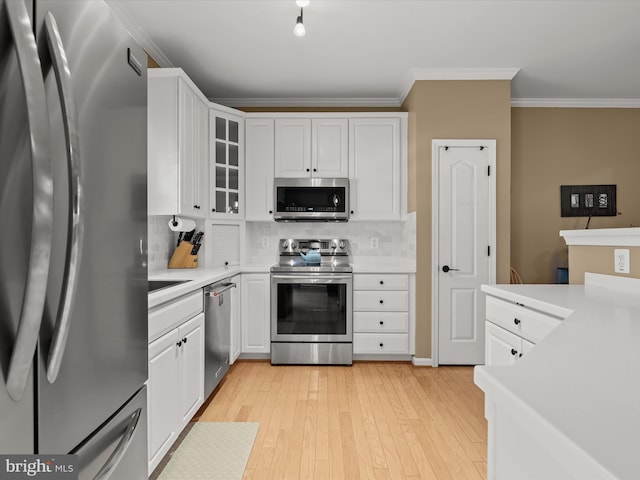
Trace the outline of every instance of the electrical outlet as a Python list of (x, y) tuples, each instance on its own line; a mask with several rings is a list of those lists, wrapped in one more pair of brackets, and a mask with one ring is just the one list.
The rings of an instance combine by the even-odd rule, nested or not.
[(269, 246), (269, 237), (262, 237), (261, 244), (262, 248), (268, 248)]
[(630, 249), (614, 249), (614, 273), (630, 273)]
[(371, 237), (370, 242), (370, 244), (371, 248), (376, 249), (378, 248), (378, 238), (376, 237)]

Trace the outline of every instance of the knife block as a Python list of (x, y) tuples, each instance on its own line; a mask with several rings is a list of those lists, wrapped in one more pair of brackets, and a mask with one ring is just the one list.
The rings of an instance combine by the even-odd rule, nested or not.
[(179, 245), (175, 250), (168, 264), (168, 268), (198, 268), (198, 255), (190, 255), (194, 245), (187, 241), (181, 241)]

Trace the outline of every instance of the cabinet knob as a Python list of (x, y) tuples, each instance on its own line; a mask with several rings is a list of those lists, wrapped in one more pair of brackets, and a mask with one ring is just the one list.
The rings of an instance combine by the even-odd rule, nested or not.
[(381, 304), (383, 304), (384, 302), (381, 298), (379, 302)]
[(178, 341), (176, 345), (179, 347), (181, 347), (182, 343), (182, 341)]
[(306, 168), (306, 171), (308, 172), (311, 170), (308, 168)]
[(381, 279), (379, 282), (380, 285), (383, 285), (384, 283), (383, 279), (382, 281)]
[(313, 171), (316, 172), (317, 172), (317, 168), (313, 168)]
[(211, 211), (214, 212), (217, 210), (214, 208), (212, 208)]
[(183, 343), (185, 343), (186, 345), (187, 341), (187, 338), (186, 337), (182, 339)]
[(226, 261), (224, 262), (225, 266), (228, 266), (230, 264), (228, 263), (230, 262)]
[(350, 214), (354, 214), (354, 210), (352, 210), (351, 209)]
[(378, 345), (382, 348), (385, 346), (383, 345), (385, 344), (381, 343)]
[(384, 324), (384, 321), (381, 320), (380, 322), (379, 320), (379, 324), (382, 325)]
[(519, 355), (519, 357), (520, 359), (523, 355), (521, 352)]
[(268, 211), (269, 214), (273, 214), (273, 211), (271, 210)]
[(515, 356), (519, 353), (514, 349), (512, 347), (511, 352), (511, 353), (514, 357)]
[(514, 323), (515, 325), (519, 325), (521, 322), (518, 318), (514, 318)]

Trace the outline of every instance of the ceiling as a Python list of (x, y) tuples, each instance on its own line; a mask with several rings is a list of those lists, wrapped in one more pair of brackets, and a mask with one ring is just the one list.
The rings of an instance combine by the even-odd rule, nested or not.
[(313, 0), (303, 13), (307, 36), (295, 37), (292, 32), (300, 11), (294, 0), (107, 0), (141, 44), (163, 66), (182, 67), (208, 98), (230, 106), (350, 105), (399, 106), (415, 79), (461, 79), (512, 78), (513, 104), (572, 104), (640, 107), (640, 0)]

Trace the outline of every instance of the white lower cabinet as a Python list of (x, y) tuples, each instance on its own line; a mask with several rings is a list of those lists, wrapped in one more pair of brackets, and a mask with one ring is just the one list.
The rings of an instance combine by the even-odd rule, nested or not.
[(255, 273), (253, 274), (242, 274), (242, 325), (241, 329), (242, 343), (242, 353), (250, 354), (257, 353), (259, 354), (270, 353), (270, 274)]
[(490, 322), (486, 322), (485, 341), (485, 363), (488, 365), (509, 365), (514, 363), (532, 348), (534, 344), (502, 328), (497, 326)]
[[(204, 313), (199, 313), (194, 317), (181, 323), (150, 343), (148, 349), (148, 397), (148, 471), (150, 475), (177, 438), (180, 433), (202, 404), (204, 400)], [(180, 322), (182, 313), (181, 309), (198, 298), (198, 294), (194, 294), (161, 307), (150, 314), (150, 323), (166, 318), (173, 311)], [(201, 302), (202, 294), (200, 290), (199, 297)], [(202, 302), (199, 310), (202, 312)]]
[(379, 354), (386, 355), (409, 354), (414, 351), (411, 345), (410, 292), (409, 274), (354, 274), (353, 279), (354, 290), (353, 295), (354, 312), (353, 317), (353, 354)]
[(528, 353), (535, 345), (539, 341), (559, 325), (562, 319), (549, 314), (528, 308), (524, 302), (513, 302), (488, 295), (486, 299), (485, 346), (485, 365), (509, 365), (514, 363), (520, 358)]

